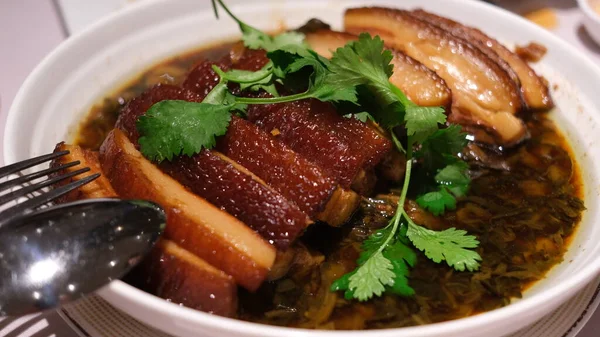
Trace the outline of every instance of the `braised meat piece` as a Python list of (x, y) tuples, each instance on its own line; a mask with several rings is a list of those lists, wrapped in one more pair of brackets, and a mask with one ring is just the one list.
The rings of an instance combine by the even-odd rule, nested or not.
[(437, 73), (452, 90), (452, 111), (448, 118), (449, 122), (480, 129), (485, 132), (487, 137), (477, 139), (478, 141), (487, 142), (502, 146), (514, 146), (528, 136), (527, 128), (521, 119), (516, 116), (524, 108), (519, 87), (503, 68), (469, 42), (421, 19), (408, 11), (377, 7), (347, 9), (344, 19), (345, 29), (353, 33), (368, 32), (379, 35), (389, 45), (399, 49)]
[[(279, 248), (284, 249), (299, 235), (310, 222), (306, 214), (299, 209), (297, 205), (289, 201), (282, 195), (268, 186), (247, 170), (224, 156), (210, 150), (205, 150), (191, 157), (182, 155), (175, 158), (170, 162), (165, 161), (158, 166), (192, 191), (216, 206), (233, 215), (261, 234), (270, 242)], [(201, 101), (200, 96), (188, 90), (166, 85), (160, 85), (152, 88), (139, 97), (132, 100), (121, 113), (117, 122), (117, 127), (128, 133), (133, 143), (137, 144), (139, 135), (135, 127), (136, 120), (148, 110), (153, 104), (166, 99), (176, 99), (194, 101)]]
[(299, 155), (267, 133), (248, 121), (237, 117), (233, 117), (227, 132), (225, 136), (221, 137), (218, 141), (216, 149), (239, 164), (248, 169), (289, 200), (297, 204), (299, 208), (312, 218), (322, 211), (337, 186), (336, 182), (324, 173), (319, 166)]
[(256, 290), (264, 280), (275, 259), (275, 248), (268, 243), (242, 222), (190, 191), (146, 159), (142, 155), (119, 129), (115, 129), (107, 137), (100, 150), (100, 159), (102, 170), (119, 196), (125, 198), (149, 200), (163, 206), (167, 215), (167, 225), (163, 236), (173, 241), (180, 246), (230, 275), (242, 286), (250, 290)]
[(158, 242), (137, 271), (145, 276), (136, 285), (145, 290), (169, 301), (191, 308), (226, 317), (235, 317), (237, 313), (238, 302), (237, 295), (237, 286), (233, 278), (222, 271), (215, 268), (202, 259), (179, 246), (172, 241), (163, 239)]
[[(547, 86), (544, 82), (524, 60), (518, 53), (519, 48), (515, 54), (498, 41), (475, 28), (466, 26), (460, 23), (444, 17), (439, 16), (423, 10), (415, 10), (412, 13), (419, 18), (448, 31), (457, 36), (469, 41), (489, 57), (494, 58), (498, 57), (501, 60), (494, 60), (499, 64), (511, 75), (517, 76), (516, 80), (519, 84), (527, 107), (534, 110), (550, 110), (554, 105)], [(529, 50), (536, 51), (540, 49), (534, 47)]]
[[(392, 48), (388, 48), (392, 54), (393, 73), (389, 81), (403, 91), (410, 100), (420, 106), (441, 106), (446, 108), (450, 108), (451, 102), (451, 92), (444, 80), (424, 65), (400, 51)], [(336, 49), (342, 47), (349, 42), (358, 39), (357, 35), (325, 29), (321, 29), (306, 34), (306, 41), (316, 52), (325, 57), (330, 58)]]

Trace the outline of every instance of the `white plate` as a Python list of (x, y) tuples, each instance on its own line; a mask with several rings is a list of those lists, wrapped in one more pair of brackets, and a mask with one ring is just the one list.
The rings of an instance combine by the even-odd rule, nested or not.
[[(405, 0), (400, 3), (404, 8), (421, 7), (478, 27), (501, 40), (522, 44), (532, 41), (540, 42), (548, 48), (548, 54), (536, 68), (559, 90), (552, 90), (558, 109), (552, 114), (570, 140), (583, 171), (587, 209), (580, 229), (563, 263), (552, 270), (547, 278), (525, 293), (524, 298), (506, 307), (472, 317), (419, 327), (361, 332), (333, 332), (278, 328), (217, 317), (169, 303), (117, 280), (100, 291), (100, 295), (112, 304), (140, 320), (175, 335), (194, 336), (202, 333), (208, 336), (345, 336), (383, 337), (401, 335), (406, 337), (443, 336), (498, 336), (516, 331), (534, 322), (557, 307), (592, 279), (600, 269), (600, 227), (598, 223), (598, 210), (600, 148), (592, 145), (600, 142), (598, 104), (594, 103), (600, 83), (600, 69), (582, 54), (544, 30), (514, 15), (480, 2), (455, 0)], [(5, 159), (8, 163), (50, 151), (57, 142), (69, 137), (69, 133), (93, 103), (108, 92), (156, 62), (202, 45), (238, 35), (238, 27), (229, 19), (214, 20), (208, 1), (190, 0), (157, 0), (132, 6), (98, 23), (64, 43), (42, 62), (25, 82), (18, 94), (9, 113), (4, 141)], [(231, 8), (249, 23), (264, 29), (277, 29), (284, 23), (291, 27), (302, 24), (306, 19), (316, 16), (340, 28), (343, 8), (367, 3), (363, 1), (293, 1), (289, 0), (241, 4), (241, 0)], [(375, 3), (393, 7), (400, 4), (396, 1), (388, 0)]]

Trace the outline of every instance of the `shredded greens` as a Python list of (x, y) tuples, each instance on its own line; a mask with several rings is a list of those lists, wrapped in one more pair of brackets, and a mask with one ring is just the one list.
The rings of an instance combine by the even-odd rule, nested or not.
[[(213, 67), (221, 81), (209, 94), (202, 104), (179, 101), (163, 101), (153, 106), (138, 122), (141, 151), (147, 157), (156, 161), (169, 160), (178, 155), (191, 155), (213, 147), (217, 136), (225, 134), (233, 111), (244, 111), (247, 104), (264, 104), (288, 102), (310, 98), (356, 107), (356, 111), (348, 116), (365, 121), (372, 120), (388, 131), (397, 149), (405, 153), (407, 158), (405, 177), (396, 211), (387, 226), (373, 233), (362, 245), (362, 251), (355, 270), (343, 276), (332, 284), (331, 291), (344, 291), (345, 297), (364, 301), (387, 292), (410, 297), (415, 291), (409, 286), (410, 270), (416, 262), (415, 248), (422, 251), (428, 258), (437, 263), (444, 262), (459, 271), (478, 269), (481, 258), (474, 249), (479, 245), (477, 239), (464, 231), (453, 228), (442, 231), (433, 231), (417, 224), (405, 213), (404, 206), (410, 182), (413, 162), (418, 160), (423, 168), (434, 175), (436, 186), (417, 198), (417, 203), (437, 216), (456, 207), (456, 198), (464, 195), (469, 187), (468, 166), (455, 156), (466, 144), (466, 138), (458, 126), (443, 127), (447, 120), (442, 107), (420, 107), (409, 100), (400, 89), (389, 82), (393, 69), (391, 52), (385, 49), (380, 37), (362, 33), (358, 39), (336, 50), (330, 60), (321, 57), (304, 43), (304, 35), (292, 32), (271, 36), (241, 21), (219, 0), (212, 1), (216, 15), (218, 4), (238, 23), (242, 32), (244, 45), (250, 49), (266, 49), (270, 62), (256, 72), (234, 70), (226, 71)], [(273, 97), (267, 98), (250, 98), (233, 96), (226, 87), (229, 82), (239, 83), (242, 89), (268, 91)], [(279, 96), (275, 84), (305, 90), (286, 96)], [(408, 137), (404, 142), (397, 138), (394, 128), (404, 128)]]

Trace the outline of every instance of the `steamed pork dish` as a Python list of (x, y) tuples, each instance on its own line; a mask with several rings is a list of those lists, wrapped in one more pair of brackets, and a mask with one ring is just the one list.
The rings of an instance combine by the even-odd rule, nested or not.
[(545, 80), (533, 71), (528, 63), (483, 31), (425, 11), (369, 7), (347, 9), (342, 32), (314, 19), (298, 29), (270, 35), (243, 23), (218, 0), (217, 4), (238, 22), (243, 39), (182, 55), (157, 65), (93, 108), (72, 144), (59, 144), (56, 149), (72, 151), (52, 165), (77, 159), (103, 176), (63, 201), (99, 197), (143, 198), (165, 207), (168, 223), (163, 237), (143, 263), (126, 277), (129, 283), (166, 300), (213, 314), (273, 325), (318, 329), (372, 329), (419, 325), (465, 317), (507, 305), (556, 264), (560, 262), (584, 210), (579, 170), (567, 142), (547, 114), (554, 106)]

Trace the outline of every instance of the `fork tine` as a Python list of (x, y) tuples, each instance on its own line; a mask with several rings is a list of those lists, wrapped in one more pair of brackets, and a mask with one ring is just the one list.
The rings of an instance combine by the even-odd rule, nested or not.
[(75, 161), (70, 163), (69, 163), (47, 169), (42, 171), (36, 172), (13, 179), (0, 183), (0, 192), (1, 192), (11, 187), (19, 185), (33, 180), (41, 177), (46, 176), (58, 171), (71, 167), (75, 166), (80, 164), (80, 161)]
[(4, 177), (8, 175), (16, 173), (22, 170), (39, 164), (56, 158), (60, 157), (69, 153), (69, 151), (60, 151), (53, 153), (44, 155), (33, 158), (19, 162), (0, 168), (0, 178)]
[(80, 179), (59, 187), (30, 199), (7, 209), (0, 213), (0, 227), (14, 217), (23, 214), (28, 210), (32, 210), (35, 208), (52, 201), (100, 177), (100, 173), (96, 173), (87, 177)]
[(24, 187), (9, 193), (0, 196), (0, 205), (1, 205), (18, 198), (45, 187), (80, 174), (86, 172), (90, 171), (90, 168), (84, 168), (72, 172), (49, 179), (43, 181), (39, 183)]

